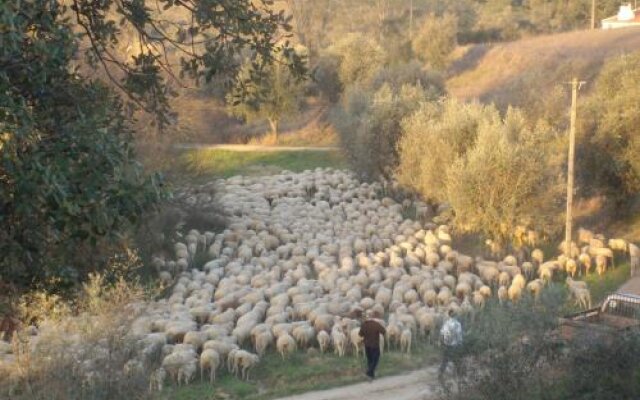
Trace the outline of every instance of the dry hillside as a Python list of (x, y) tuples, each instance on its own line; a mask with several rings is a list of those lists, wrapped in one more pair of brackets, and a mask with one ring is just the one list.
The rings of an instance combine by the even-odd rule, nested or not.
[(608, 58), (623, 53), (640, 49), (640, 29), (631, 28), (609, 31), (577, 31), (533, 38), (512, 42), (493, 45), (477, 45), (466, 48), (462, 55), (454, 62), (449, 71), (448, 89), (451, 94), (460, 98), (476, 98), (482, 101), (493, 101), (502, 106), (509, 104), (522, 104), (524, 100), (522, 94), (526, 89), (549, 90), (556, 84), (569, 80), (574, 74), (587, 81), (592, 80)]

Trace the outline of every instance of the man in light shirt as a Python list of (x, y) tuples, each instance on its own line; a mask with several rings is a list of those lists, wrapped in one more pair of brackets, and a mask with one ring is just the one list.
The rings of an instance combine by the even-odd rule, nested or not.
[(462, 327), (459, 321), (454, 316), (453, 310), (449, 310), (447, 319), (444, 323), (440, 331), (440, 337), (444, 348), (443, 357), (439, 370), (439, 379), (442, 380), (444, 372), (445, 372), (449, 362), (453, 362), (457, 374), (459, 369), (458, 360), (458, 352), (462, 344), (463, 338)]

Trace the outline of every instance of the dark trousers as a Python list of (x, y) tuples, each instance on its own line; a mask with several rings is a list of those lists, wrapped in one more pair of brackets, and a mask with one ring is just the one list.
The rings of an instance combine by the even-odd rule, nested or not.
[(446, 346), (445, 344), (444, 348), (442, 361), (439, 368), (439, 376), (441, 379), (449, 363), (452, 362), (454, 365), (455, 371), (457, 375), (460, 373), (459, 350), (458, 346)]
[(367, 360), (367, 376), (373, 378), (375, 375), (375, 370), (378, 364), (380, 356), (380, 351), (379, 347), (365, 347), (365, 352)]

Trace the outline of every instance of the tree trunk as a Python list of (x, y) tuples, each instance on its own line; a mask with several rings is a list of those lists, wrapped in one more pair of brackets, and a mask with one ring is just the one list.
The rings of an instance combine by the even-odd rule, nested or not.
[(274, 137), (277, 139), (278, 137), (278, 120), (277, 120), (270, 118), (268, 120), (271, 129), (271, 133), (276, 136)]

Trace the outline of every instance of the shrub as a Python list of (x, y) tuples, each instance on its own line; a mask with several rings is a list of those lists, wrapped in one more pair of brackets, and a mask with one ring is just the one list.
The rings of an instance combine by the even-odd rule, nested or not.
[(39, 336), (31, 337), (23, 333), (15, 335), (13, 340), (15, 361), (0, 379), (0, 397), (8, 394), (11, 399), (99, 399), (144, 398), (148, 387), (148, 375), (156, 365), (145, 365), (145, 369), (125, 374), (125, 364), (136, 354), (135, 339), (130, 336), (132, 321), (140, 314), (135, 305), (158, 293), (156, 288), (149, 289), (142, 286), (134, 277), (136, 269), (141, 266), (134, 251), (114, 257), (103, 273), (92, 274), (77, 295), (77, 302), (68, 302), (59, 297), (39, 291), (24, 296), (20, 304), (23, 320), (38, 322)]
[(378, 91), (372, 92), (358, 88), (352, 88), (345, 93), (342, 108), (337, 111), (333, 119), (340, 136), (341, 144), (347, 156), (347, 160), (360, 177), (366, 180), (381, 177), (390, 177), (397, 163), (397, 158), (396, 144), (401, 132), (400, 121), (414, 110), (422, 102), (430, 100), (429, 93), (420, 86), (404, 85), (397, 90), (385, 83)]
[(460, 229), (484, 233), (503, 246), (513, 234), (517, 226), (526, 226), (542, 232), (552, 232), (563, 209), (560, 194), (563, 190), (562, 165), (564, 158), (564, 147), (559, 136), (545, 124), (539, 124), (532, 128), (527, 125), (521, 112), (510, 108), (503, 121), (495, 120), (484, 121), (479, 125), (476, 144), (448, 170), (446, 181), (447, 197), (455, 213), (455, 221)]
[(337, 102), (343, 89), (338, 70), (340, 63), (339, 58), (331, 55), (326, 55), (319, 58), (314, 73), (314, 80), (317, 87), (320, 92), (325, 98), (331, 102)]
[(416, 57), (433, 67), (439, 69), (444, 69), (448, 64), (450, 55), (457, 46), (458, 23), (456, 15), (450, 14), (446, 14), (439, 16), (432, 14), (426, 18), (412, 42), (412, 48)]
[(345, 37), (338, 41), (327, 49), (327, 53), (339, 59), (338, 74), (341, 83), (343, 87), (353, 84), (364, 84), (387, 62), (385, 52), (375, 40), (358, 33), (349, 33)]
[[(556, 341), (552, 340), (551, 332), (556, 328), (557, 319), (562, 313), (562, 307), (565, 303), (565, 292), (559, 286), (552, 286), (545, 289), (537, 301), (527, 294), (517, 303), (500, 304), (496, 301), (488, 302), (484, 309), (478, 311), (464, 326), (464, 339), (460, 354), (464, 366), (458, 379), (459, 386), (462, 390), (453, 397), (461, 399), (485, 400), (518, 399), (536, 399), (549, 390), (553, 381), (547, 381), (540, 371), (542, 365), (552, 359), (558, 350)], [(450, 393), (449, 387), (445, 386), (445, 390)]]
[(398, 144), (400, 159), (396, 175), (399, 182), (420, 194), (424, 199), (434, 202), (443, 202), (447, 201), (446, 185), (447, 181), (447, 171), (456, 160), (464, 155), (469, 148), (473, 147), (476, 140), (478, 128), (481, 123), (499, 120), (499, 115), (496, 109), (492, 107), (486, 107), (476, 103), (465, 104), (455, 100), (447, 100), (439, 103), (425, 103), (416, 112), (405, 118), (402, 122), (402, 136)]
[[(595, 89), (584, 108), (579, 111), (584, 123), (583, 129), (584, 138), (580, 146), (581, 154), (577, 157), (578, 171), (582, 170), (582, 180), (585, 186), (595, 186), (618, 198), (626, 198), (640, 191), (640, 139), (637, 134), (640, 123), (640, 115), (634, 111), (640, 99), (640, 89), (637, 84), (640, 74), (640, 52), (616, 58), (606, 64), (595, 83)], [(597, 164), (590, 163), (597, 160)]]
[(411, 85), (420, 86), (427, 91), (431, 92), (428, 97), (439, 98), (445, 91), (445, 86), (443, 77), (436, 71), (424, 69), (418, 61), (414, 60), (410, 62), (401, 64), (395, 64), (391, 66), (386, 66), (377, 71), (371, 80), (370, 87), (374, 90), (378, 90), (386, 83), (396, 90), (400, 88), (404, 85)]

